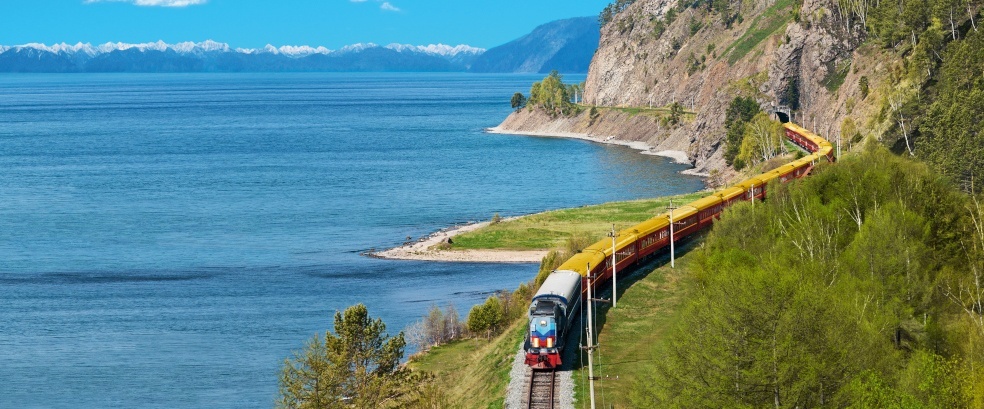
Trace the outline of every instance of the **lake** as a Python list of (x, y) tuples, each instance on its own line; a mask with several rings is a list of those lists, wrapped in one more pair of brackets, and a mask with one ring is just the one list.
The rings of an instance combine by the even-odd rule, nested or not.
[(496, 125), (510, 112), (509, 99), (516, 90), (526, 92), (542, 75), (268, 73), (260, 74), (208, 74), (0, 75), (0, 288), (0, 407), (270, 407), (275, 400), (280, 363), (315, 333), (329, 329), (334, 311), (361, 302), (395, 334), (435, 305), (454, 304), (462, 315), (496, 289), (511, 289), (535, 276), (536, 265), (414, 262), (372, 259), (359, 255), (366, 250), (386, 248), (454, 224), (558, 208), (695, 191), (703, 187), (699, 178), (678, 174), (686, 167), (625, 148), (564, 139), (485, 134), (482, 129)]

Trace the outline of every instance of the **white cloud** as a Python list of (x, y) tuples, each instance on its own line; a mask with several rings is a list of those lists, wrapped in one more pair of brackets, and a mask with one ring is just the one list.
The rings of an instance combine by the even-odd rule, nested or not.
[(149, 6), (172, 7), (184, 7), (194, 5), (206, 4), (208, 0), (85, 0), (84, 3), (88, 4), (104, 2), (127, 2), (139, 6)]
[[(380, 9), (384, 11), (400, 12), (401, 10), (400, 8), (394, 5), (388, 1), (380, 0), (373, 0), (377, 3), (380, 3)], [(349, 0), (350, 2), (355, 3), (365, 3), (370, 0)]]

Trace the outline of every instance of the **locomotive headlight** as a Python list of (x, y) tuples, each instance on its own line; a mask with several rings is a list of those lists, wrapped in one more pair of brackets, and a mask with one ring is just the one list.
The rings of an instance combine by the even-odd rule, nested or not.
[(543, 320), (541, 320), (540, 323), (540, 325), (545, 327), (547, 325), (547, 321)]

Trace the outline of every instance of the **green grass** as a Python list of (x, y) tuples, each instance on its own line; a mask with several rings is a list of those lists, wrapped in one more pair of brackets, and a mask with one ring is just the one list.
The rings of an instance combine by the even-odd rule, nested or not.
[[(691, 276), (689, 257), (678, 254), (675, 269), (671, 269), (668, 260), (646, 273), (619, 282), (618, 308), (604, 307), (598, 315), (599, 347), (595, 356), (594, 375), (600, 379), (595, 384), (596, 406), (607, 408), (613, 405), (617, 408), (634, 407), (632, 397), (636, 384), (648, 382), (660, 358), (657, 353), (666, 343), (666, 337), (679, 315), (690, 285)], [(586, 360), (586, 356), (582, 355), (584, 366), (572, 373), (576, 383), (575, 398), (579, 404), (589, 401)], [(699, 245), (699, 239), (692, 242), (685, 247)]]
[[(665, 265), (619, 280), (618, 309), (603, 309), (599, 314), (600, 351), (594, 373), (603, 379), (596, 384), (596, 396), (605, 398), (603, 407), (631, 407), (629, 390), (635, 382), (644, 382), (658, 357), (653, 355), (654, 346), (659, 346), (678, 313), (689, 275), (687, 256), (680, 254), (700, 242), (692, 239), (691, 243), (678, 248), (677, 269), (670, 269), (667, 260), (656, 260)], [(455, 248), (507, 248), (546, 249), (561, 245), (574, 232), (586, 232), (600, 238), (609, 230), (613, 221), (620, 228), (629, 226), (664, 211), (671, 199), (676, 206), (706, 196), (707, 192), (694, 193), (662, 198), (609, 203), (578, 208), (550, 211), (496, 224), (455, 238)], [(468, 339), (433, 348), (425, 354), (412, 358), (408, 365), (414, 370), (426, 371), (436, 376), (438, 384), (443, 385), (455, 407), (470, 408), (502, 408), (512, 362), (521, 343), (526, 326), (525, 320), (519, 319), (500, 336), (490, 341), (482, 339)], [(586, 367), (574, 371), (577, 387), (575, 391), (578, 406), (587, 400)]]
[(785, 26), (794, 17), (789, 13), (784, 13), (796, 2), (793, 0), (778, 0), (764, 12), (756, 17), (750, 25), (748, 30), (725, 50), (722, 54), (729, 54), (728, 60), (730, 66), (745, 56), (764, 40)]
[(500, 335), (490, 341), (483, 339), (468, 339), (433, 348), (425, 354), (412, 358), (408, 364), (413, 369), (428, 372), (436, 376), (438, 384), (442, 385), (456, 407), (469, 408), (502, 408), (513, 359), (522, 342), (526, 323), (522, 320), (518, 320)]
[[(650, 108), (645, 106), (639, 107), (611, 107), (595, 106), (593, 107), (600, 111), (606, 110), (622, 112), (628, 114), (629, 116), (644, 115), (657, 118), (668, 117), (671, 112), (668, 106)], [(684, 118), (688, 118), (697, 114), (695, 112), (684, 110), (683, 115)], [(593, 106), (578, 104), (583, 109), (589, 109)]]
[[(699, 237), (678, 248), (678, 256), (675, 269), (671, 269), (666, 256), (656, 261), (657, 267), (651, 267), (619, 281), (618, 308), (604, 307), (598, 314), (599, 348), (596, 352), (594, 374), (601, 379), (596, 382), (596, 397), (599, 407), (633, 408), (631, 399), (636, 383), (647, 381), (660, 358), (656, 352), (664, 348), (666, 336), (679, 316), (682, 304), (691, 286), (690, 257), (685, 253), (701, 243)], [(446, 389), (457, 408), (502, 408), (512, 360), (522, 340), (526, 324), (521, 318), (499, 337), (489, 341), (482, 339), (468, 339), (433, 348), (428, 353), (412, 358), (409, 364), (412, 369), (426, 371), (435, 375), (439, 384), (448, 385)], [(574, 370), (576, 407), (588, 401), (587, 366)]]
[(598, 205), (544, 212), (490, 225), (480, 229), (454, 237), (453, 249), (497, 249), (520, 250), (545, 250), (560, 247), (568, 238), (577, 233), (586, 233), (593, 239), (600, 239), (610, 230), (613, 222), (618, 229), (626, 228), (664, 212), (670, 201), (677, 205), (687, 203), (707, 195), (706, 191), (675, 196), (620, 202), (614, 202)]
[(851, 66), (850, 61), (848, 61), (839, 65), (829, 72), (828, 74), (823, 80), (824, 85), (827, 90), (832, 93), (836, 92), (844, 82)]

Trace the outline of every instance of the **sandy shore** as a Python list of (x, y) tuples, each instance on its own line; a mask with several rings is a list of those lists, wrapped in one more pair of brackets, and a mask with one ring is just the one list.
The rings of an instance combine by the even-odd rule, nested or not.
[[(461, 262), (518, 263), (539, 263), (548, 251), (544, 250), (519, 251), (505, 250), (440, 250), (433, 247), (456, 235), (476, 230), (486, 226), (490, 222), (480, 222), (457, 227), (436, 232), (418, 241), (398, 247), (374, 253), (368, 253), (367, 256), (388, 259), (432, 261)], [(508, 220), (515, 218), (503, 219)]]
[(587, 134), (568, 132), (534, 132), (524, 131), (504, 130), (499, 127), (486, 128), (487, 133), (535, 136), (540, 137), (552, 137), (584, 140), (598, 143), (625, 146), (638, 150), (643, 154), (670, 158), (675, 162), (681, 164), (690, 164), (689, 158), (684, 151), (668, 150), (653, 151), (651, 146), (643, 142), (618, 140), (612, 137), (604, 138), (594, 137)]

